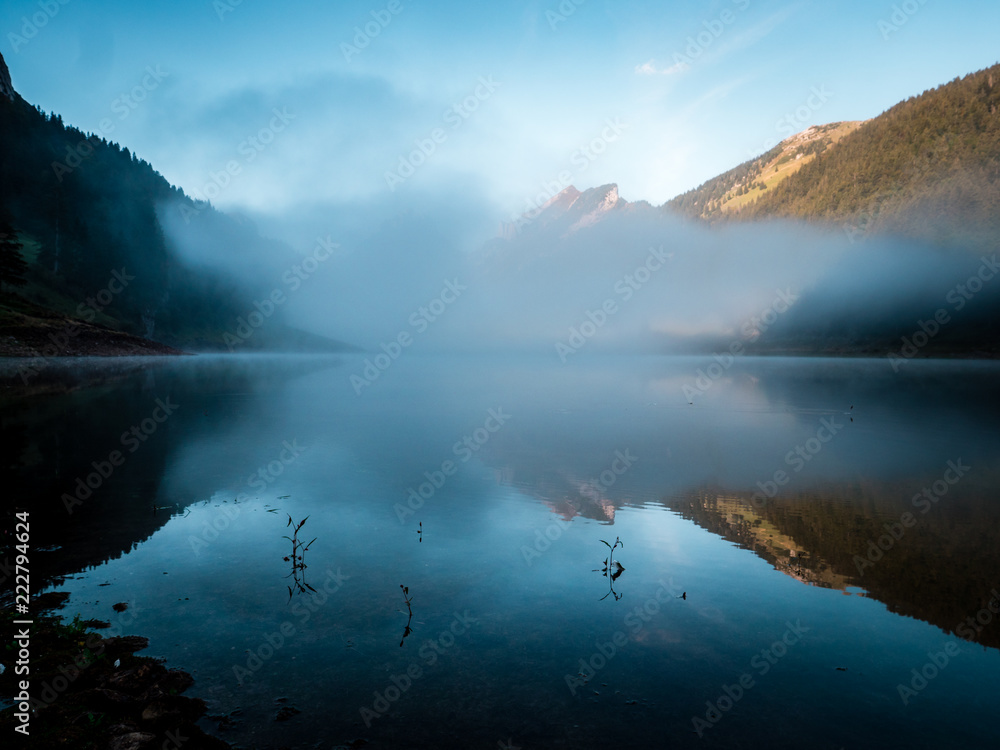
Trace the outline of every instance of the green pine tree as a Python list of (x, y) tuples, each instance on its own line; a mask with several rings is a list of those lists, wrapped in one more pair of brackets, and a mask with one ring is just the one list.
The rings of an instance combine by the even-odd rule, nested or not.
[(21, 253), (22, 245), (9, 222), (0, 219), (0, 290), (6, 285), (14, 287), (23, 286), (26, 282), (25, 276), (28, 266)]

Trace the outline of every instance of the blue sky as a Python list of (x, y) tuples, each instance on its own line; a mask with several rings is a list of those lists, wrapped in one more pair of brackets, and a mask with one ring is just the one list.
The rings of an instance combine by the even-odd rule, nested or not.
[(279, 214), (303, 203), (341, 204), (468, 188), (486, 197), (503, 219), (564, 178), (581, 189), (617, 181), (623, 198), (658, 204), (762, 151), (792, 131), (817, 123), (872, 117), (902, 99), (999, 60), (1000, 2), (923, 2), (719, 0), (712, 2), (550, 2), (496, 3), (366, 2), (179, 0), (170, 4), (74, 0), (3, 1), (0, 11), (1, 46), (17, 90), (32, 103), (62, 114), (66, 122), (125, 144), (192, 195), (260, 215)]

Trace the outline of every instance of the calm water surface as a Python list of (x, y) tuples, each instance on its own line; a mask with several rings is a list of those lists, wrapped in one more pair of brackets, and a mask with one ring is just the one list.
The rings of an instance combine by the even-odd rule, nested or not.
[[(64, 613), (115, 620), (112, 603), (130, 602), (124, 629), (150, 638), (148, 651), (197, 677), (191, 692), (211, 705), (206, 728), (243, 747), (336, 747), (366, 739), (368, 747), (821, 747), (995, 747), (1000, 690), (1000, 602), (1000, 402), (996, 363), (915, 362), (895, 373), (885, 360), (745, 359), (712, 368), (712, 358), (580, 358), (564, 366), (554, 358), (420, 356), (408, 352), (358, 395), (349, 380), (365, 368), (362, 358), (194, 357), (117, 368), (115, 380), (55, 393), (5, 397), (3, 431), (18, 447), (10, 474), (18, 498), (33, 510), (36, 575), (72, 595)], [(302, 525), (306, 570), (292, 570), (289, 517)], [(123, 461), (106, 478), (94, 473), (118, 450)], [(72, 375), (113, 365), (81, 360)], [(284, 722), (274, 718), (286, 704), (301, 711)]]

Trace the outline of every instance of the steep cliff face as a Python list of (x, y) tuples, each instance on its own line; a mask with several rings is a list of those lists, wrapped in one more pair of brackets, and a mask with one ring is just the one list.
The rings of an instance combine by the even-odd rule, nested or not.
[(0, 95), (1, 95), (13, 101), (17, 95), (13, 87), (9, 71), (1, 53), (0, 55)]

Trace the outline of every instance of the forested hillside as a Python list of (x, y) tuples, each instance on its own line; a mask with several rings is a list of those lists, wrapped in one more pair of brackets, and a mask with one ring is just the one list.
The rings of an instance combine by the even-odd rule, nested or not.
[(890, 233), (950, 244), (994, 245), (1000, 230), (1000, 65), (995, 65), (905, 100), (872, 120), (739, 211), (726, 213), (726, 219), (751, 220), (778, 217), (798, 218), (842, 225), (852, 236), (867, 232)]
[[(24, 316), (36, 308), (20, 303), (14, 294), (44, 309), (188, 350), (228, 348), (226, 335), (235, 332), (241, 319), (254, 311), (254, 301), (274, 287), (273, 279), (263, 279), (259, 290), (214, 266), (197, 262), (198, 252), (182, 255), (165, 234), (161, 220), (166, 210), (181, 218), (185, 236), (201, 249), (210, 245), (216, 257), (230, 254), (234, 265), (265, 257), (280, 268), (297, 258), (289, 246), (261, 237), (251, 225), (220, 213), (204, 202), (195, 202), (127, 148), (64, 124), (61, 117), (33, 107), (11, 89), (0, 96), (0, 229), (6, 251), (17, 245), (27, 264), (21, 285), (5, 271), (4, 293), (3, 325), (25, 331)], [(333, 343), (285, 328), (279, 311), (260, 333), (239, 342), (244, 349), (265, 347), (327, 349)]]
[(727, 212), (738, 211), (795, 173), (860, 126), (862, 122), (838, 122), (809, 128), (784, 140), (763, 154), (740, 165), (667, 202), (662, 208), (669, 212), (678, 212), (686, 216), (715, 222), (722, 219)]

